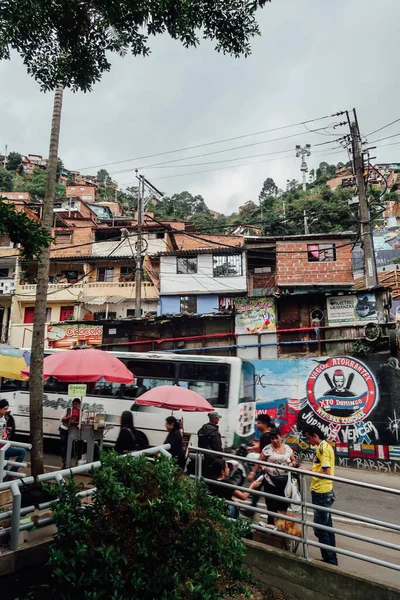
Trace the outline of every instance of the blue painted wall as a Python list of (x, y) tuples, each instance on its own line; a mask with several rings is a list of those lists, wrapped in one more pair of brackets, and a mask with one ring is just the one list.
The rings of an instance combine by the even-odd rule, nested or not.
[[(218, 295), (212, 294), (207, 295), (197, 295), (197, 314), (205, 314), (214, 312), (218, 312), (219, 300)], [(158, 305), (158, 315), (169, 314), (180, 314), (180, 296), (161, 296)]]

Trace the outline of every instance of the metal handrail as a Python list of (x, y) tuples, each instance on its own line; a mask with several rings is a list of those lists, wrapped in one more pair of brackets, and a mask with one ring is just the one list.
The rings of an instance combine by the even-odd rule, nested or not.
[[(391, 494), (400, 496), (400, 490), (366, 483), (336, 476), (317, 473), (307, 470), (283, 465), (279, 465), (279, 469), (295, 474), (299, 477), (301, 501), (296, 501), (279, 496), (279, 501), (300, 505), (301, 512), (298, 517), (270, 511), (266, 509), (262, 509), (245, 504), (241, 505), (236, 502), (226, 501), (228, 505), (245, 508), (245, 510), (297, 523), (301, 526), (301, 536), (293, 536), (286, 533), (252, 524), (251, 529), (301, 543), (302, 547), (302, 558), (308, 559), (308, 546), (311, 546), (332, 551), (332, 547), (310, 539), (308, 535), (308, 529), (327, 531), (374, 545), (400, 551), (400, 545), (340, 529), (312, 522), (307, 519), (307, 509), (317, 510), (350, 518), (391, 529), (396, 532), (400, 531), (400, 526), (396, 524), (385, 522), (340, 510), (324, 507), (307, 502), (305, 482), (307, 477), (316, 477)], [(191, 446), (189, 451), (195, 453), (195, 473), (192, 477), (196, 479), (202, 479), (207, 483), (223, 487), (230, 487), (234, 490), (244, 491), (254, 495), (276, 499), (276, 495), (235, 485), (219, 480), (212, 480), (202, 477), (202, 462), (204, 454), (247, 463), (257, 464), (263, 467), (277, 468), (277, 464), (235, 455), (225, 452), (220, 452)], [(398, 571), (400, 571), (400, 565), (348, 550), (335, 546), (333, 550), (337, 553)]]
[(27, 476), (25, 475), (27, 474), (6, 470), (7, 465), (8, 466), (22, 468), (20, 467), (26, 468), (28, 463), (11, 461), (5, 458), (6, 451), (13, 447), (26, 449), (29, 450), (32, 448), (32, 445), (28, 443), (17, 442), (9, 440), (0, 440), (0, 490), (2, 489), (1, 486), (5, 475), (17, 479), (21, 479)]

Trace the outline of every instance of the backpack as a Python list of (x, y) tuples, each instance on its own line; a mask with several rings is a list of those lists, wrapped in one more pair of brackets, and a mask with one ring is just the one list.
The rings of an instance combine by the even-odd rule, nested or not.
[(201, 429), (197, 432), (198, 438), (198, 447), (206, 449), (210, 449), (209, 438), (209, 436), (211, 432), (207, 431), (207, 426), (208, 424), (201, 426)]
[(135, 428), (134, 432), (136, 439), (136, 445), (139, 450), (145, 449), (149, 448), (149, 442), (147, 437), (146, 434), (139, 430)]

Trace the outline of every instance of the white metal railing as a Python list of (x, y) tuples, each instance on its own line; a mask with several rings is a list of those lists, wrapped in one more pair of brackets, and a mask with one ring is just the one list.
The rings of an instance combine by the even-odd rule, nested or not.
[[(35, 511), (36, 507), (32, 505), (21, 509), (21, 487), (34, 484), (35, 480), (33, 477), (27, 477), (23, 475), (21, 479), (0, 483), (0, 492), (9, 490), (12, 495), (12, 509), (6, 512), (0, 513), (0, 526), (2, 521), (11, 518), (11, 525), (0, 530), (0, 538), (5, 536), (10, 535), (10, 549), (16, 551), (19, 547), (20, 532), (34, 527), (40, 527), (54, 523), (52, 517), (47, 517), (40, 519), (36, 522), (21, 524), (21, 517)], [(36, 479), (36, 482), (43, 483), (54, 480), (59, 483), (63, 483), (66, 477), (87, 473), (101, 466), (101, 462), (97, 461), (92, 463), (81, 465), (67, 469), (59, 470), (39, 475)], [(159, 453), (171, 459), (171, 454), (167, 451), (171, 448), (170, 444), (164, 444), (156, 447), (152, 447), (147, 449), (130, 453), (132, 456), (137, 457), (143, 455), (154, 455)], [(83, 498), (95, 494), (96, 488), (92, 488), (78, 493), (77, 496)], [(59, 500), (55, 499), (38, 505), (39, 511), (48, 508)], [(22, 446), (31, 448), (31, 444), (19, 444)]]
[[(279, 496), (279, 500), (283, 503), (300, 505), (300, 513), (298, 517), (257, 508), (247, 504), (240, 504), (236, 502), (227, 502), (227, 504), (250, 511), (297, 523), (301, 528), (301, 536), (294, 536), (278, 530), (271, 529), (252, 524), (252, 529), (290, 540), (301, 544), (303, 559), (309, 559), (309, 546), (331, 551), (346, 556), (395, 570), (400, 572), (400, 565), (373, 557), (344, 549), (337, 546), (333, 547), (310, 539), (308, 531), (310, 527), (315, 530), (326, 531), (377, 546), (400, 551), (400, 545), (334, 527), (325, 526), (308, 520), (308, 509), (316, 510), (378, 526), (396, 533), (400, 533), (400, 525), (341, 510), (319, 506), (307, 501), (307, 477), (313, 477), (317, 475), (308, 470), (279, 465), (280, 469), (291, 473), (298, 477), (300, 482), (299, 489), (301, 501), (296, 501)], [(234, 455), (230, 453), (213, 451), (191, 446), (190, 452), (195, 454), (195, 479), (202, 479), (202, 466), (204, 455), (210, 455), (216, 458), (233, 459), (239, 462), (245, 462), (262, 467), (268, 467), (277, 468), (276, 464)], [(400, 499), (400, 490), (330, 475), (318, 474), (319, 478), (348, 485), (395, 495)], [(204, 482), (232, 488), (232, 493), (235, 489), (266, 498), (277, 499), (276, 495), (230, 484), (222, 481), (217, 481), (204, 478)]]
[(7, 440), (0, 440), (0, 485), (3, 481), (5, 476), (17, 478), (22, 478), (26, 477), (26, 474), (9, 470), (5, 470), (8, 466), (21, 468), (26, 468), (28, 463), (21, 462), (17, 462), (8, 460), (5, 456), (7, 451), (14, 447), (15, 448), (22, 448), (26, 450), (30, 450), (33, 445), (25, 443), (11, 441)]

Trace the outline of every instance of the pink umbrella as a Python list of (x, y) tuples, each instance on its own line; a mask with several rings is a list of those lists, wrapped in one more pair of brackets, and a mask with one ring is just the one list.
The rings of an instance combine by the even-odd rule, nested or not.
[(135, 404), (147, 406), (151, 406), (168, 409), (172, 411), (181, 410), (187, 412), (210, 412), (214, 409), (207, 400), (197, 393), (179, 386), (165, 385), (153, 388), (143, 394), (135, 400)]
[[(50, 355), (45, 358), (43, 362), (44, 370), (44, 379), (52, 377), (62, 382), (96, 382), (102, 379), (108, 382), (113, 382), (130, 384), (134, 382), (134, 377), (132, 373), (120, 360), (109, 353), (98, 349), (81, 349), (77, 350), (61, 351)], [(29, 376), (30, 368), (26, 368), (22, 372), (23, 375)]]

